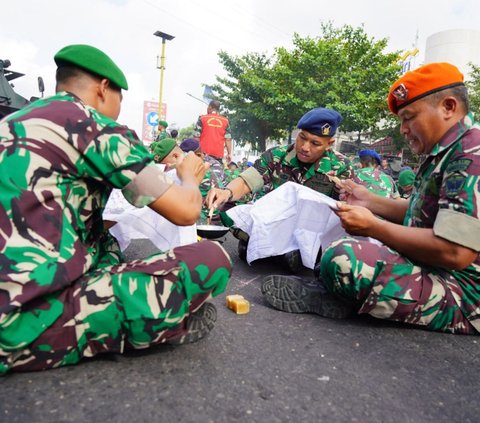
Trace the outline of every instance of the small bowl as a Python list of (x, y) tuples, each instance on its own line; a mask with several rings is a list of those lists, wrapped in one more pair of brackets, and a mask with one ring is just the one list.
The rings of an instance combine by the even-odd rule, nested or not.
[(214, 239), (219, 238), (225, 235), (229, 230), (229, 228), (224, 226), (214, 225), (197, 225), (197, 233), (200, 237), (210, 239)]

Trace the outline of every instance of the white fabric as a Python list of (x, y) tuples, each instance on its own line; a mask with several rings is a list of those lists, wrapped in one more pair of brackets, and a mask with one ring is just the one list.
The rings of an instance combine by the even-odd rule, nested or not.
[(339, 219), (331, 209), (337, 209), (336, 200), (301, 185), (291, 182), (287, 182), (252, 204), (242, 205), (237, 206), (227, 211), (228, 216), (234, 221), (236, 226), (250, 235), (247, 251), (247, 262), (250, 263), (255, 260), (262, 258), (280, 255), (295, 250), (300, 250), (302, 261), (305, 267), (313, 269), (320, 246), (324, 249), (333, 241), (346, 235)]
[[(196, 225), (184, 226), (178, 226), (170, 222), (147, 206), (141, 208), (137, 208), (130, 204), (124, 197), (121, 190), (114, 189), (110, 196), (103, 214), (103, 219), (118, 222), (108, 230), (118, 240), (121, 250), (124, 251), (133, 239), (150, 239), (157, 248), (163, 251), (179, 246), (193, 243), (197, 241)], [(170, 177), (180, 184), (175, 171), (166, 172)]]

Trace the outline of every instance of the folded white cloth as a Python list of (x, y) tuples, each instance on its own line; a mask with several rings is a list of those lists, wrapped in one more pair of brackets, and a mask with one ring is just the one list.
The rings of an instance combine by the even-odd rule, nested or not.
[(291, 182), (287, 182), (252, 204), (240, 205), (228, 210), (227, 214), (234, 221), (236, 226), (250, 235), (247, 251), (247, 262), (250, 263), (257, 259), (279, 255), (295, 250), (300, 250), (302, 261), (305, 267), (313, 269), (320, 246), (324, 249), (333, 241), (346, 235), (339, 219), (332, 210), (337, 208), (336, 201), (329, 197), (304, 186)]
[[(118, 240), (121, 250), (124, 251), (133, 239), (150, 239), (155, 246), (163, 251), (179, 246), (193, 243), (197, 241), (196, 225), (184, 226), (178, 226), (172, 223), (148, 207), (137, 208), (130, 204), (124, 197), (120, 189), (113, 189), (103, 214), (103, 219), (118, 222), (108, 230)], [(176, 176), (169, 173), (172, 176)]]

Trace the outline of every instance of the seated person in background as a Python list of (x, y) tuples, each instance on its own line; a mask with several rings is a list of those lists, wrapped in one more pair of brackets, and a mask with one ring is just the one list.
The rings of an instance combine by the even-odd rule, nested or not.
[(225, 178), (227, 183), (239, 176), (241, 172), (238, 165), (233, 161), (232, 161), (228, 164), (228, 168), (225, 171)]
[(134, 132), (116, 121), (121, 111), (122, 91), (129, 88), (124, 73), (105, 53), (89, 45), (68, 45), (56, 53), (56, 95), (35, 101), (0, 121), (0, 178), (2, 182), (0, 209), (1, 232), (0, 253), (3, 263), (0, 269), (0, 375), (9, 371), (33, 371), (75, 364), (84, 358), (110, 352), (121, 353), (129, 349), (144, 349), (164, 342), (176, 344), (196, 341), (209, 333), (216, 319), (215, 307), (206, 301), (224, 291), (231, 273), (231, 262), (220, 244), (208, 241), (187, 245), (131, 262), (124, 261), (114, 240), (104, 228), (102, 213), (112, 188), (121, 189), (126, 199), (137, 208), (147, 206), (177, 225), (190, 225), (197, 219), (201, 208), (201, 197), (198, 186), (206, 170), (205, 164), (191, 153), (176, 168), (182, 184), (178, 186), (155, 165), (150, 154)]
[[(211, 166), (206, 173), (199, 187), (203, 200), (204, 198), (201, 214), (198, 223), (205, 223), (209, 216), (210, 210), (205, 203), (205, 198), (212, 187), (216, 187), (223, 188), (225, 185), (225, 174), (221, 163), (216, 159), (202, 152), (200, 148), (200, 144), (198, 140), (191, 138), (183, 140), (179, 147), (185, 154), (191, 151)], [(219, 212), (218, 210), (213, 210), (212, 219), (214, 223), (220, 223), (218, 216)]]
[[(215, 188), (210, 191), (207, 197), (207, 207), (220, 208), (225, 202), (236, 201), (248, 194), (262, 190), (265, 185), (271, 190), (276, 188), (288, 181), (295, 182), (336, 199), (339, 199), (339, 190), (330, 177), (345, 179), (353, 177), (353, 171), (347, 158), (331, 148), (335, 141), (334, 136), (342, 120), (341, 114), (333, 110), (324, 108), (317, 108), (311, 110), (303, 115), (298, 122), (297, 126), (300, 130), (294, 144), (274, 147), (264, 152), (258, 160), (234, 179), (223, 189)], [(301, 260), (297, 250), (285, 255), (287, 266), (291, 271), (296, 272), (300, 267)], [(233, 232), (240, 240), (239, 247), (239, 253), (242, 258), (247, 250), (248, 234), (239, 231)]]
[(412, 170), (406, 169), (400, 172), (397, 183), (399, 192), (401, 197), (405, 199), (409, 199), (413, 192), (415, 179), (415, 174)]
[(175, 168), (179, 160), (183, 159), (185, 154), (176, 143), (174, 139), (170, 138), (166, 138), (161, 141), (156, 143), (152, 151), (154, 157), (154, 161), (158, 164), (165, 164), (165, 172)]
[(480, 197), (480, 125), (469, 111), (468, 95), (461, 72), (450, 63), (430, 63), (405, 74), (392, 85), (388, 97), (389, 110), (400, 118), (400, 130), (407, 140), (413, 153), (424, 156), (414, 181), (415, 188), (410, 200), (384, 198), (349, 180), (342, 184), (347, 204), (338, 203), (339, 209), (337, 213), (346, 231), (351, 235), (375, 238), (383, 245), (349, 236), (333, 242), (325, 251), (320, 262), (321, 278), (317, 282), (282, 276), (268, 276), (261, 287), (265, 298), (273, 307), (290, 312), (313, 312), (326, 317), (346, 317), (349, 312), (366, 313), (378, 318), (418, 325), (426, 329), (450, 333), (478, 335), (480, 331)]
[(365, 149), (358, 152), (361, 165), (361, 169), (355, 169), (354, 174), (355, 174), (353, 180), (358, 183), (365, 186), (368, 190), (384, 197), (392, 198), (398, 196), (398, 192), (394, 180), (380, 169), (381, 159), (379, 155), (375, 150)]

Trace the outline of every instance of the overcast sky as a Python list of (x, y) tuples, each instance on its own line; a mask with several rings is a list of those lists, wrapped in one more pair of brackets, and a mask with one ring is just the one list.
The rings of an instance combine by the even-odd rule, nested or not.
[(216, 55), (221, 49), (237, 56), (254, 51), (272, 53), (275, 46), (291, 47), (292, 33), (314, 37), (319, 35), (320, 22), (331, 21), (337, 27), (347, 24), (356, 27), (363, 24), (367, 33), (374, 38), (389, 38), (388, 51), (412, 49), (418, 31), (418, 46), (420, 50), (417, 65), (423, 60), (426, 38), (436, 32), (452, 29), (478, 29), (480, 20), (480, 2), (476, 0), (337, 0), (333, 1), (311, 0), (208, 0), (15, 0), (1, 3), (0, 58), (12, 61), (11, 69), (27, 75), (15, 82), (16, 90), (25, 97), (39, 94), (36, 87), (38, 75), (44, 78), (47, 96), (54, 93), (54, 54), (65, 45), (76, 43), (91, 44), (105, 51), (126, 74), (130, 89), (125, 93), (119, 120), (141, 134), (144, 100), (158, 100), (160, 72), (155, 66), (161, 47), (161, 40), (152, 34), (158, 30), (176, 36), (166, 44), (166, 64), (163, 101), (167, 103), (167, 121), (181, 128), (195, 122), (199, 114), (205, 112), (206, 106), (188, 95), (202, 97), (202, 84), (215, 83), (215, 76), (224, 73)]

